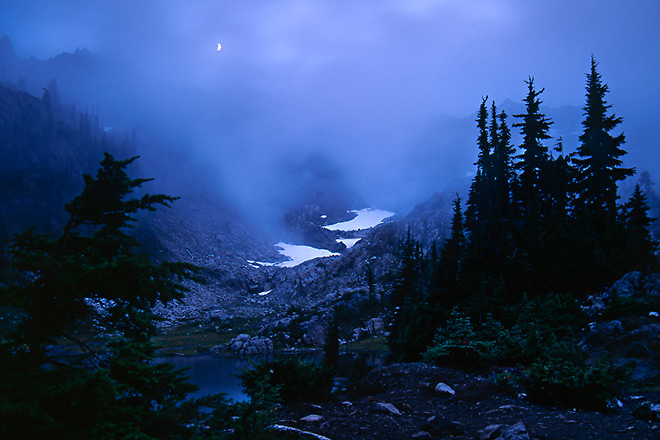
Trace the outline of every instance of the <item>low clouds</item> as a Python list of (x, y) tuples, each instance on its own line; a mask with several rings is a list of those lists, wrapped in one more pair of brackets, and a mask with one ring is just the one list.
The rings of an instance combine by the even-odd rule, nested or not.
[[(410, 155), (452, 158), (459, 161), (454, 167), (444, 164), (433, 185), (423, 185), (425, 193), (467, 173), (474, 151), (455, 152), (470, 146), (444, 142), (442, 138), (454, 139), (455, 133), (439, 133), (436, 146), (427, 134), (436, 132), (441, 114), (469, 119), (486, 94), (501, 104), (507, 97), (519, 102), (525, 94), (524, 79), (534, 74), (547, 105), (583, 105), (584, 77), (592, 52), (600, 62), (604, 80), (609, 83), (615, 111), (625, 118), (631, 156), (636, 148), (647, 148), (645, 135), (635, 133), (660, 120), (660, 112), (654, 103), (660, 91), (654, 79), (660, 65), (655, 42), (660, 40), (660, 3), (649, 0), (625, 4), (614, 1), (591, 0), (577, 3), (568, 0), (531, 2), (520, 0), (387, 0), (371, 2), (340, 0), (210, 1), (206, 2), (160, 1), (68, 1), (27, 0), (0, 5), (0, 32), (10, 36), (20, 57), (46, 58), (84, 46), (97, 56), (98, 64), (87, 84), (58, 77), (61, 93), (82, 105), (99, 108), (106, 124), (129, 129), (134, 124), (193, 154), (218, 176), (217, 186), (230, 189), (244, 199), (276, 198), (283, 192), (285, 163), (304, 162), (306, 157), (321, 157), (342, 171), (336, 182), (357, 189), (364, 200), (388, 204), (391, 210), (429, 194), (414, 194), (417, 175), (433, 175), (429, 170), (402, 169), (402, 164), (425, 162)], [(32, 84), (36, 91), (44, 85)]]

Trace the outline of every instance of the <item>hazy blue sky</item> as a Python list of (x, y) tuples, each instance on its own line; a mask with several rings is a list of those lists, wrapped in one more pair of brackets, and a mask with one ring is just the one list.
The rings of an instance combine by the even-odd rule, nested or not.
[[(245, 176), (266, 173), (274, 157), (287, 152), (306, 154), (311, 151), (326, 156), (341, 169), (364, 174), (364, 183), (354, 177), (357, 187), (380, 179), (381, 188), (392, 190), (382, 176), (397, 176), (411, 146), (427, 133), (441, 114), (465, 118), (474, 112), (485, 94), (498, 101), (522, 99), (526, 90), (524, 80), (533, 75), (538, 86), (547, 88), (542, 97), (548, 106), (583, 105), (585, 78), (592, 53), (597, 57), (604, 80), (610, 85), (609, 101), (617, 114), (625, 117), (628, 139), (644, 145), (626, 145), (629, 150), (654, 147), (652, 157), (660, 159), (656, 128), (660, 125), (660, 25), (660, 0), (373, 0), (151, 1), (129, 0), (67, 1), (5, 0), (0, 3), (0, 33), (9, 35), (19, 57), (49, 58), (61, 52), (85, 47), (105, 60), (105, 70), (94, 93), (88, 93), (110, 120), (120, 112), (148, 126), (159, 127), (218, 165), (228, 184), (240, 187), (270, 185)], [(59, 79), (63, 93), (76, 96), (75, 87)]]

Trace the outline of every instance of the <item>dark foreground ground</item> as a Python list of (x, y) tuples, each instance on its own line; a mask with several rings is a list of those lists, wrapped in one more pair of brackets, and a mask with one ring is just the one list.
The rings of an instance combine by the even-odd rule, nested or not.
[[(659, 402), (659, 393), (637, 393), (621, 397), (622, 408), (604, 413), (532, 404), (524, 398), (502, 392), (483, 377), (473, 374), (421, 364), (397, 364), (373, 370), (353, 390), (333, 402), (291, 404), (279, 409), (277, 415), (279, 424), (319, 434), (332, 440), (438, 438), (471, 439), (503, 439), (518, 440), (527, 438), (543, 440), (568, 439), (594, 440), (625, 439), (660, 439), (660, 422), (642, 420), (631, 414), (641, 401)], [(455, 391), (455, 395), (435, 391), (436, 385), (441, 382), (447, 384)], [(300, 419), (313, 414), (323, 417), (321, 421), (304, 421)], [(499, 431), (488, 433), (483, 430), (492, 425), (500, 425)], [(517, 424), (515, 432), (507, 432), (507, 428)], [(401, 415), (392, 413), (394, 407)], [(434, 416), (432, 423), (426, 421)]]

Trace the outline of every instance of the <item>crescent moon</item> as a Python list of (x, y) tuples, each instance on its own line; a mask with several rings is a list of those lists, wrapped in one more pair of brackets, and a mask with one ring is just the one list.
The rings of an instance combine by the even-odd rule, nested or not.
[(217, 51), (220, 51), (222, 47), (220, 43), (218, 43), (217, 46)]

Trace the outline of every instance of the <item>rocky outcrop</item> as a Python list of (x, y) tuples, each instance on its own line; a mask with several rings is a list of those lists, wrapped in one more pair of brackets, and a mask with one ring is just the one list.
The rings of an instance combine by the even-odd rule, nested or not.
[(617, 281), (609, 288), (597, 295), (589, 297), (583, 309), (588, 314), (591, 321), (585, 331), (580, 344), (581, 348), (596, 360), (604, 355), (611, 357), (617, 364), (631, 367), (631, 380), (640, 381), (657, 380), (660, 376), (660, 318), (655, 310), (648, 309), (660, 303), (660, 274), (643, 275), (639, 272), (630, 272)]
[(608, 289), (607, 293), (609, 297), (616, 296), (622, 296), (626, 297), (637, 296), (651, 296), (660, 297), (660, 274), (652, 274), (644, 275), (640, 272), (634, 271), (625, 275)]
[(267, 338), (257, 337), (252, 338), (246, 334), (241, 334), (230, 341), (229, 346), (230, 349), (237, 354), (242, 355), (250, 355), (271, 353), (273, 350), (273, 344), (271, 340)]
[(301, 328), (303, 333), (301, 339), (302, 343), (307, 346), (321, 346), (325, 344), (330, 326), (331, 323), (334, 318), (334, 313), (330, 310), (323, 314), (316, 315), (307, 321), (301, 324)]
[(373, 318), (368, 320), (362, 328), (355, 329), (353, 335), (353, 341), (358, 341), (370, 337), (381, 335), (385, 334), (385, 326), (383, 320), (380, 318)]

